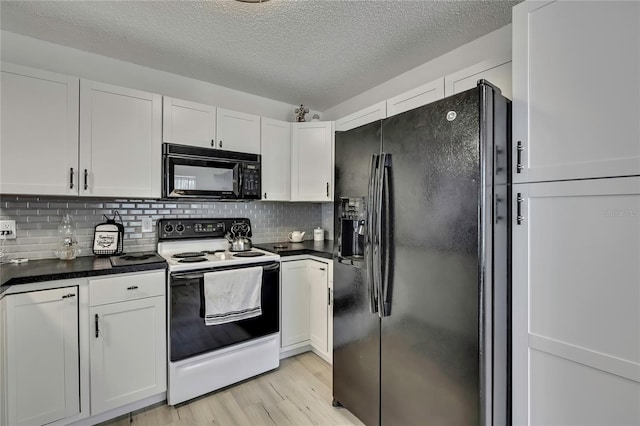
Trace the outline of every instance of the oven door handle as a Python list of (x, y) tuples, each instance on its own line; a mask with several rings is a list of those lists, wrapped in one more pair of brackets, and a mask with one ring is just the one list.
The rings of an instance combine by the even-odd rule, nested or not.
[(188, 274), (172, 274), (171, 277), (172, 279), (187, 280), (198, 279), (202, 279), (204, 278), (204, 274), (200, 273), (195, 274), (191, 273), (192, 274), (186, 273)]
[(275, 270), (281, 267), (279, 263), (274, 263), (276, 264), (263, 266), (263, 271), (268, 271)]

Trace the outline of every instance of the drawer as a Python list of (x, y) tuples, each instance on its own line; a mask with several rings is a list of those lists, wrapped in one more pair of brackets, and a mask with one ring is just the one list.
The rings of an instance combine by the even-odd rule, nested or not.
[(132, 300), (162, 295), (166, 294), (165, 283), (166, 278), (164, 270), (158, 272), (129, 275), (120, 275), (97, 278), (89, 280), (90, 296), (90, 306), (94, 306), (111, 303)]

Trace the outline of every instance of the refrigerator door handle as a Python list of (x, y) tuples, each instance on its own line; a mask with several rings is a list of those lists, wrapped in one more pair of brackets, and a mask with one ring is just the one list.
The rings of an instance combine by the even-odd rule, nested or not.
[(379, 155), (374, 154), (371, 158), (370, 170), (368, 186), (368, 194), (366, 210), (366, 222), (367, 226), (365, 240), (365, 257), (367, 280), (369, 295), (370, 311), (373, 315), (378, 312), (378, 307), (374, 268), (373, 240), (374, 234), (374, 230), (375, 190), (376, 174)]
[(391, 154), (383, 154), (383, 158), (380, 165), (381, 173), (381, 216), (380, 220), (381, 226), (381, 242), (382, 246), (381, 255), (383, 258), (381, 261), (381, 269), (380, 316), (385, 317), (389, 316), (391, 312), (390, 285), (391, 269), (391, 253), (392, 243), (391, 230), (392, 220), (390, 177), (391, 161), (392, 159)]
[(383, 189), (385, 170), (385, 165), (387, 154), (382, 153), (379, 157), (376, 179), (375, 190), (375, 226), (374, 253), (374, 267), (376, 290), (378, 298), (378, 314), (382, 319), (384, 309), (382, 289), (382, 247), (383, 243), (382, 224), (382, 207)]

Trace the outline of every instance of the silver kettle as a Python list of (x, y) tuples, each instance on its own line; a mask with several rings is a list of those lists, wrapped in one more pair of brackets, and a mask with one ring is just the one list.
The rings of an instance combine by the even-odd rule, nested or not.
[(250, 238), (242, 235), (232, 235), (231, 233), (227, 233), (225, 236), (229, 243), (230, 244), (229, 249), (230, 252), (238, 252), (249, 251), (252, 247), (252, 243)]

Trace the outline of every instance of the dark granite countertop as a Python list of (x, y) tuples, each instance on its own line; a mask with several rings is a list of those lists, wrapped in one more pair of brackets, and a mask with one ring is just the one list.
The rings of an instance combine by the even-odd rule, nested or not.
[(35, 260), (20, 264), (0, 264), (0, 294), (4, 293), (9, 287), (15, 285), (48, 281), (114, 274), (151, 270), (164, 269), (168, 266), (165, 262), (152, 263), (112, 267), (109, 257), (86, 256), (70, 260), (47, 259)]
[(333, 259), (334, 241), (332, 240), (316, 241), (310, 240), (306, 240), (299, 243), (286, 242), (276, 242), (260, 243), (254, 244), (254, 247), (276, 253), (282, 257), (306, 254), (321, 257), (328, 259)]

